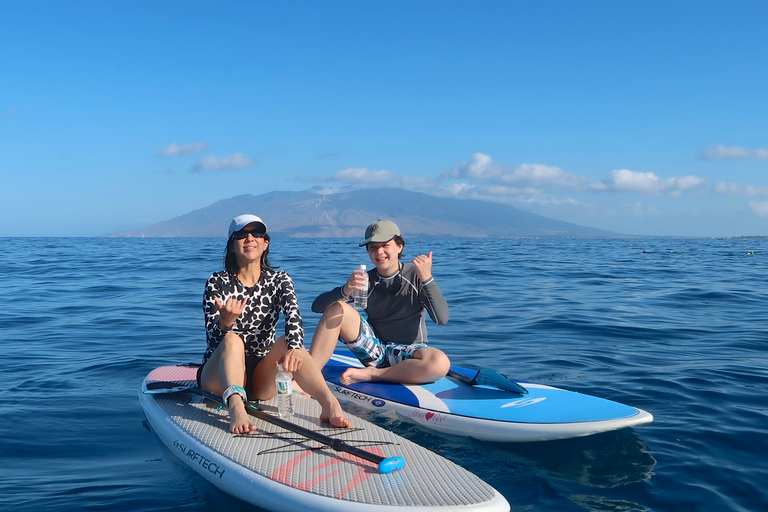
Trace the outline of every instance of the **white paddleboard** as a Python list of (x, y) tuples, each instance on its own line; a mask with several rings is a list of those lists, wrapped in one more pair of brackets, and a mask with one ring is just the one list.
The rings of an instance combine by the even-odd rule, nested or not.
[[(295, 413), (290, 422), (385, 457), (403, 457), (406, 466), (391, 473), (381, 473), (376, 464), (330, 448), (325, 445), (256, 418), (252, 418), (259, 431), (246, 435), (234, 435), (229, 432), (228, 411), (216, 409), (219, 404), (193, 393), (147, 394), (147, 386), (161, 382), (173, 382), (183, 386), (194, 386), (196, 368), (188, 366), (158, 367), (145, 378), (139, 393), (140, 401), (151, 427), (172, 453), (224, 492), (264, 509), (276, 512), (294, 512), (303, 510), (337, 512), (448, 511), (509, 511), (509, 504), (497, 491), (476, 476), (452, 462), (395, 434), (356, 417), (347, 415), (353, 427), (346, 429), (319, 424), (320, 406), (314, 400), (295, 394)], [(259, 404), (259, 410), (276, 415), (275, 399)]]
[[(390, 410), (407, 420), (433, 431), (487, 441), (506, 442), (523, 442), (556, 440), (583, 436), (645, 424), (653, 421), (653, 416), (646, 411), (605, 399), (544, 385), (517, 381), (528, 393), (521, 394), (486, 386), (472, 386), (455, 379), (444, 378), (436, 382), (422, 385), (408, 385), (393, 383), (362, 383), (343, 385), (339, 379), (344, 370), (350, 367), (363, 367), (348, 350), (340, 349), (335, 352), (323, 371), (327, 383), (340, 401), (353, 403), (370, 410)], [(455, 372), (470, 377), (478, 371), (452, 366)]]

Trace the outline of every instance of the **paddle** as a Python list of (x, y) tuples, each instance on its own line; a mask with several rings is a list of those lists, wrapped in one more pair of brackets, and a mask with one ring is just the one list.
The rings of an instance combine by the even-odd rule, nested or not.
[(472, 378), (450, 369), (446, 376), (451, 379), (458, 380), (472, 386), (481, 385), (493, 387), (503, 390), (523, 394), (529, 394), (528, 390), (519, 384), (513, 381), (504, 375), (494, 370), (487, 368), (483, 368), (477, 372), (475, 376)]
[[(249, 414), (262, 420), (326, 445), (336, 451), (340, 451), (377, 464), (380, 473), (389, 473), (402, 469), (406, 461), (401, 457), (383, 457), (350, 445), (342, 440), (330, 437), (259, 410), (257, 406), (249, 402), (246, 409)], [(180, 386), (174, 382), (154, 382), (146, 384), (148, 389), (143, 393), (152, 394), (169, 394), (183, 392), (194, 393), (222, 404), (221, 397), (195, 386)]]

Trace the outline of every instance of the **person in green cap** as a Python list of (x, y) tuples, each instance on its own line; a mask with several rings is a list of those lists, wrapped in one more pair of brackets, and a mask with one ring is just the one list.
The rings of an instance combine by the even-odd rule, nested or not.
[[(381, 381), (417, 384), (436, 381), (445, 376), (450, 367), (450, 361), (443, 351), (428, 346), (425, 318), (427, 313), (436, 324), (445, 325), (449, 317), (448, 305), (432, 275), (432, 253), (419, 255), (408, 264), (401, 262), (405, 242), (397, 225), (393, 221), (379, 220), (368, 226), (361, 247), (365, 246), (375, 268), (367, 272), (360, 270), (354, 271), (343, 285), (318, 296), (312, 304), (312, 311), (322, 314), (311, 343), (310, 354), (320, 369), (329, 361), (338, 340), (343, 342), (363, 364), (364, 368), (348, 368), (341, 377), (341, 383), (348, 384), (358, 382)], [(351, 304), (353, 292), (364, 289), (368, 281), (367, 321)]]

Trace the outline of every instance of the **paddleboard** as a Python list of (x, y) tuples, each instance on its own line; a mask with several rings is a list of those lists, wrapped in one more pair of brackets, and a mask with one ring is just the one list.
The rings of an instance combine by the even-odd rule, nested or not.
[[(376, 464), (334, 449), (306, 437), (252, 417), (259, 430), (247, 435), (230, 434), (228, 411), (217, 409), (220, 403), (187, 391), (177, 391), (171, 394), (149, 394), (146, 390), (172, 383), (181, 387), (194, 387), (196, 368), (190, 365), (155, 368), (144, 380), (139, 391), (140, 401), (152, 429), (174, 455), (221, 490), (246, 502), (274, 512), (305, 510), (335, 512), (361, 512), (428, 511), (507, 512), (510, 508), (504, 497), (477, 476), (433, 452), (355, 416), (347, 415), (352, 428), (337, 428), (319, 422), (320, 406), (314, 400), (295, 394), (295, 413), (290, 419), (291, 423), (387, 458), (402, 457), (406, 465), (397, 471), (382, 473)], [(259, 404), (259, 410), (276, 416), (277, 408), (275, 399)]]
[[(544, 385), (518, 381), (528, 393), (517, 393), (487, 386), (469, 385), (456, 379), (444, 378), (436, 382), (422, 385), (408, 385), (393, 383), (358, 383), (344, 386), (338, 379), (348, 367), (363, 367), (347, 349), (338, 349), (323, 370), (326, 381), (340, 401), (353, 403), (370, 410), (393, 411), (403, 418), (432, 431), (459, 436), (466, 436), (485, 441), (506, 442), (525, 442), (557, 440), (583, 436), (645, 424), (653, 421), (653, 416), (646, 411), (605, 399)], [(455, 372), (470, 377), (477, 374), (477, 370), (451, 366)]]

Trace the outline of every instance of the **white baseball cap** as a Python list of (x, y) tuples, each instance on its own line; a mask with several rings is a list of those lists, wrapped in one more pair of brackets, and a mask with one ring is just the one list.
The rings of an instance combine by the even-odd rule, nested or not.
[(250, 214), (246, 214), (237, 216), (233, 219), (229, 227), (228, 237), (232, 237), (232, 234), (242, 229), (249, 224), (254, 223), (260, 224), (263, 229), (263, 232), (266, 233), (267, 227), (260, 217)]

